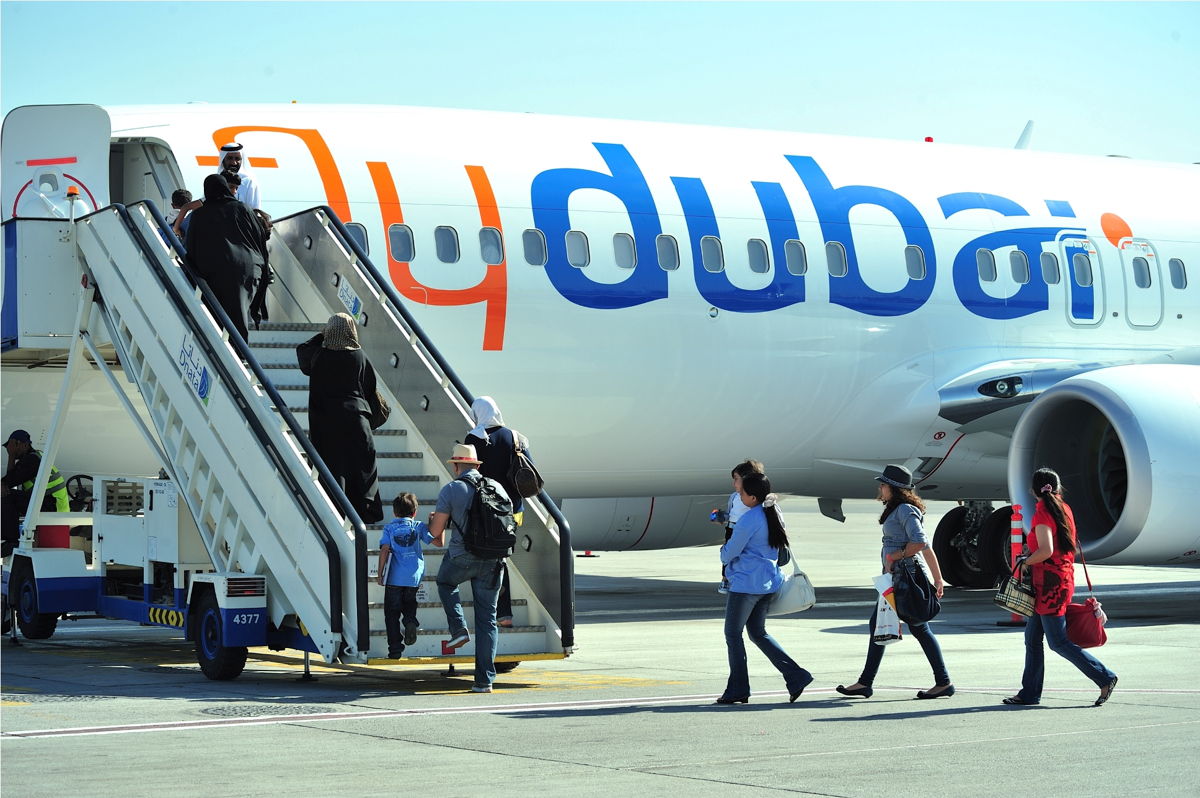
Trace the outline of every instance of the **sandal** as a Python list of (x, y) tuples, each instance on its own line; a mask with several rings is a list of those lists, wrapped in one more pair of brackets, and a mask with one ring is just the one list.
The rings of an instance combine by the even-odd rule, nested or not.
[(1017, 696), (1003, 698), (1002, 703), (1006, 705), (1017, 705), (1028, 706), (1035, 705), (1038, 703), (1024, 700)]
[(1094, 703), (1094, 706), (1098, 707), (1103, 705), (1110, 697), (1117, 684), (1118, 680), (1115, 676), (1111, 682), (1101, 688), (1100, 694)]

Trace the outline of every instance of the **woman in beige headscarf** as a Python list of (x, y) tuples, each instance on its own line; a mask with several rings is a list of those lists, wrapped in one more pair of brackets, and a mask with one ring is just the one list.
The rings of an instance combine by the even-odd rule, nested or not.
[(330, 316), (322, 334), (321, 347), (308, 363), (301, 362), (301, 369), (310, 377), (309, 400), (309, 424), (312, 443), (332, 474), (339, 482), (364, 523), (376, 523), (383, 519), (374, 444), (369, 420), (376, 397), (376, 374), (360, 347), (354, 319), (345, 312)]

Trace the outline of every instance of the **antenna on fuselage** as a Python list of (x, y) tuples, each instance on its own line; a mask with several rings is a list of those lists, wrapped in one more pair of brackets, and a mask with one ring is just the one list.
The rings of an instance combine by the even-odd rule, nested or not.
[(1030, 144), (1034, 120), (1028, 120), (1016, 143), (1014, 148), (1020, 150), (1025, 150), (1030, 149)]

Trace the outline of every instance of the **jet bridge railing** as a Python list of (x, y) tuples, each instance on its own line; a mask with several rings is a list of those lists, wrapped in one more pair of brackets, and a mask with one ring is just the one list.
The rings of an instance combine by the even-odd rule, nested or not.
[[(222, 384), (230, 391), (254, 437), (275, 468), (277, 476), (299, 504), (328, 562), (329, 597), (327, 609), (331, 630), (346, 640), (353, 639), (359, 651), (365, 653), (370, 647), (369, 607), (367, 600), (366, 533), (362, 521), (265, 374), (208, 287), (196, 281), (183, 264), (185, 249), (151, 201), (143, 201), (128, 207), (117, 204), (88, 216), (116, 213), (143, 255), (146, 264)], [(296, 473), (299, 464), (308, 472), (309, 465), (284, 456), (287, 446), (280, 446), (256, 411), (265, 405), (261, 397), (243, 390), (244, 375), (237, 375), (220, 351), (221, 343), (214, 328), (203, 324), (193, 315), (184, 294), (184, 286), (198, 292), (206, 309), (227, 332), (227, 342), (256, 380), (251, 390), (264, 392), (281, 420), (282, 429), (307, 458), (323, 492), (342, 519), (343, 527), (353, 538), (354, 562), (349, 564), (356, 588), (354, 637), (347, 635), (343, 625), (345, 583), (341, 550)], [(164, 262), (174, 260), (180, 272), (172, 275)], [(102, 302), (104, 287), (100, 285)]]
[[(275, 234), (306, 274), (327, 307), (342, 307), (360, 319), (361, 343), (380, 376), (405, 409), (426, 441), (453, 441), (474, 425), (468, 410), (475, 398), (407, 308), (393, 285), (379, 271), (329, 206), (321, 206), (273, 220)], [(568, 521), (545, 490), (526, 503), (526, 515), (536, 514), (537, 522), (521, 528), (513, 561), (560, 627), (564, 649), (574, 646), (574, 562)], [(520, 544), (524, 534), (537, 535), (537, 527), (558, 547), (558, 558), (551, 568), (544, 558), (529, 557)], [(304, 313), (304, 298), (288, 295), (300, 311)], [(432, 379), (411, 378), (424, 372)], [(390, 334), (376, 333), (381, 329), (395, 332)]]

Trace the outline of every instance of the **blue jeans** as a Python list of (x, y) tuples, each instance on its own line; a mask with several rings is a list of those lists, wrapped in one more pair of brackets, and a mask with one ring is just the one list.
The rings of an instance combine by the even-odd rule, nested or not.
[(773, 594), (745, 594), (747, 593), (728, 592), (724, 630), (727, 647), (730, 673), (724, 693), (725, 698), (739, 698), (749, 696), (750, 692), (746, 653), (742, 633), (744, 628), (749, 634), (750, 638), (784, 677), (786, 685), (790, 692), (801, 689), (812, 680), (811, 674), (794, 662), (765, 629), (765, 618)]
[(1026, 656), (1021, 689), (1016, 697), (1027, 703), (1039, 703), (1042, 694), (1044, 673), (1044, 659), (1043, 636), (1052, 650), (1070, 662), (1098, 686), (1102, 687), (1112, 682), (1116, 675), (1088, 652), (1069, 640), (1066, 634), (1066, 616), (1033, 614), (1028, 620), (1025, 627)]
[(459, 585), (467, 580), (471, 582), (475, 621), (475, 685), (491, 685), (496, 678), (495, 661), (498, 640), (497, 623), (497, 602), (500, 585), (501, 560), (479, 558), (469, 553), (465, 552), (456, 556), (447, 555), (443, 557), (436, 581), (451, 635), (466, 631), (467, 627), (462, 609)]
[[(950, 680), (939, 645), (927, 623), (920, 624), (906, 624), (910, 632), (918, 641), (931, 667), (936, 685), (950, 684)], [(872, 614), (869, 623), (870, 630), (867, 659), (857, 683), (865, 686), (871, 686), (881, 663), (885, 648), (870, 641), (875, 632), (877, 617), (877, 608)]]

